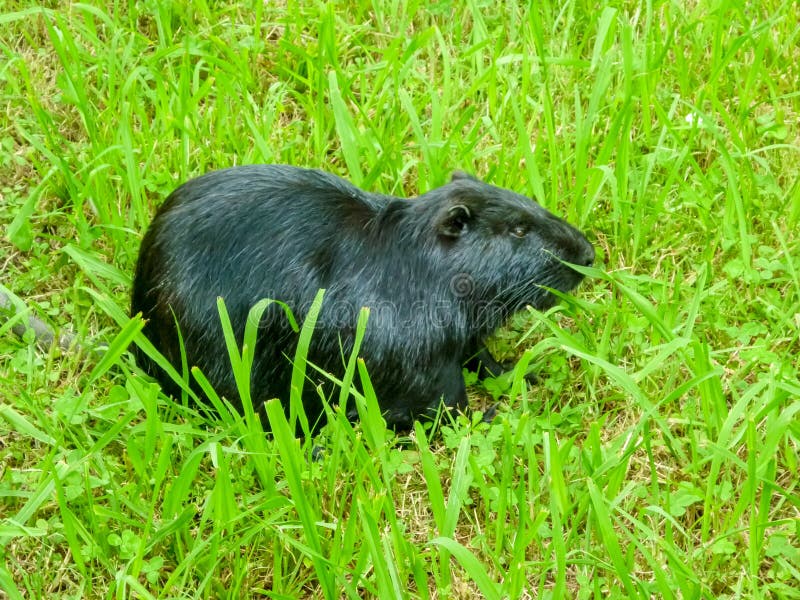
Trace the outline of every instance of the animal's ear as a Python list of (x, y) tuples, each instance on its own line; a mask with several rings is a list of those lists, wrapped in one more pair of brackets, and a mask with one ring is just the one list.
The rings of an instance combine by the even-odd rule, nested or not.
[(460, 170), (457, 170), (452, 173), (451, 181), (462, 180), (467, 180), (478, 181), (478, 179), (472, 175)]
[(462, 204), (454, 204), (448, 208), (438, 224), (438, 230), (439, 234), (447, 238), (456, 239), (466, 232), (472, 218), (472, 214), (469, 208)]

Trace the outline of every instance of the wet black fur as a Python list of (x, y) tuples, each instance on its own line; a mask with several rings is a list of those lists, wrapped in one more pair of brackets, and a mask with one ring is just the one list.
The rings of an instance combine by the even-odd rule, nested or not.
[[(262, 297), (286, 301), (300, 324), (319, 288), (327, 289), (308, 357), (311, 362), (341, 378), (350, 351), (360, 306), (372, 308), (361, 351), (387, 422), (395, 428), (409, 428), (414, 419), (436, 410), (442, 400), (446, 406), (462, 408), (467, 404), (461, 363), (481, 349), (483, 340), (511, 314), (529, 304), (543, 310), (556, 300), (542, 285), (568, 292), (583, 278), (555, 257), (577, 264), (591, 264), (595, 252), (582, 233), (526, 197), (457, 172), (451, 182), (412, 200), (368, 193), (329, 173), (278, 165), (258, 165), (219, 170), (190, 181), (175, 190), (160, 209), (143, 240), (133, 286), (131, 314), (142, 313), (147, 322), (143, 332), (180, 371), (181, 358), (175, 320), (179, 323), (190, 366), (199, 366), (218, 392), (237, 404), (238, 397), (223, 339), (215, 298), (223, 296), (240, 341), (248, 309)], [(262, 320), (251, 379), (253, 400), (259, 405), (275, 396), (287, 404), (291, 366), (297, 338), (281, 310), (272, 305)], [(306, 382), (303, 404), (312, 424), (322, 413), (318, 392)], [(175, 384), (139, 351), (137, 361), (171, 393), (178, 393)]]

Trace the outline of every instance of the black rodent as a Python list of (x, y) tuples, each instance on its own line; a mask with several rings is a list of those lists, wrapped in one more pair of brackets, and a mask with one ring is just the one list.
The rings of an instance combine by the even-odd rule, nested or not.
[[(582, 233), (526, 197), (457, 172), (447, 184), (412, 200), (366, 192), (330, 173), (281, 165), (252, 165), (211, 172), (177, 188), (160, 208), (142, 242), (133, 287), (131, 314), (142, 313), (146, 321), (144, 333), (180, 372), (181, 350), (175, 326), (178, 322), (189, 366), (198, 365), (220, 395), (239, 403), (215, 301), (222, 295), (240, 343), (249, 308), (264, 297), (286, 302), (300, 324), (319, 288), (327, 289), (307, 360), (340, 378), (352, 347), (360, 306), (371, 307), (361, 351), (387, 424), (398, 429), (409, 428), (414, 419), (433, 413), (441, 406), (465, 408), (467, 399), (461, 364), (481, 349), (483, 340), (515, 312), (528, 305), (544, 310), (556, 301), (549, 288), (569, 292), (583, 277), (561, 261), (590, 266), (595, 251)], [(251, 377), (252, 398), (257, 407), (274, 397), (288, 406), (291, 367), (297, 339), (280, 307), (272, 304), (261, 321)], [(310, 423), (319, 423), (322, 407), (317, 389), (306, 381), (303, 403)], [(139, 350), (138, 363), (173, 395), (179, 388)], [(317, 384), (327, 380), (311, 369), (307, 372)]]

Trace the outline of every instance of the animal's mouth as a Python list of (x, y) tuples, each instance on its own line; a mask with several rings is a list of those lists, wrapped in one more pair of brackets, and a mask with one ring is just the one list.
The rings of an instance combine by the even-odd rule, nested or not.
[(567, 294), (577, 288), (585, 278), (583, 274), (571, 268), (568, 264), (562, 263), (563, 268), (556, 276), (549, 280), (544, 280), (534, 283), (537, 290), (536, 297), (533, 302), (522, 303), (518, 310), (531, 306), (537, 310), (541, 311), (546, 310), (557, 304), (560, 299), (558, 295), (552, 292), (555, 291), (561, 294)]
[(558, 302), (559, 298), (547, 290), (546, 292), (539, 301), (534, 304), (528, 304), (521, 308), (531, 307), (539, 311), (547, 310), (553, 307)]

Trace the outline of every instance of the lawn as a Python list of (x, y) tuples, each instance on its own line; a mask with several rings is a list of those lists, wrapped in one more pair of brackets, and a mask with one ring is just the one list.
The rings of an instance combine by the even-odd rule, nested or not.
[[(800, 6), (795, 2), (629, 0), (625, 2), (387, 2), (35, 2), (7, 0), (0, 5), (0, 289), (10, 305), (0, 310), (0, 598), (555, 598), (800, 599)], [(251, 417), (204, 413), (140, 375), (129, 351), (140, 336), (141, 320), (127, 318), (132, 273), (142, 235), (159, 204), (179, 183), (209, 170), (250, 163), (283, 163), (332, 171), (368, 190), (411, 197), (444, 183), (457, 168), (529, 196), (585, 231), (599, 254), (590, 278), (550, 311), (518, 313), (489, 343), (495, 356), (518, 364), (509, 376), (481, 381), (467, 372), (472, 406), (500, 405), (490, 425), (465, 416), (402, 434), (387, 431), (374, 411), (354, 426), (336, 409), (318, 438), (296, 439), (275, 410), (272, 435), (266, 437)], [(11, 330), (32, 315), (76, 336), (71, 348), (45, 347)]]

